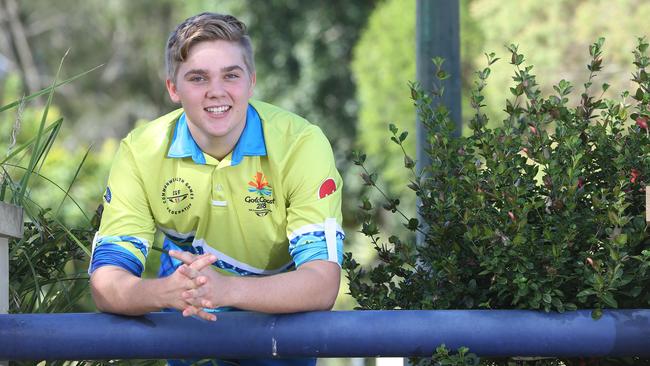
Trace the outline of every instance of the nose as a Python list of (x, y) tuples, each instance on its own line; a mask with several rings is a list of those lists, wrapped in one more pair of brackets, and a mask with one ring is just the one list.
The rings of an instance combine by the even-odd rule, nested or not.
[(206, 91), (206, 98), (217, 98), (221, 97), (225, 95), (225, 91), (223, 83), (221, 80), (215, 79), (210, 82)]

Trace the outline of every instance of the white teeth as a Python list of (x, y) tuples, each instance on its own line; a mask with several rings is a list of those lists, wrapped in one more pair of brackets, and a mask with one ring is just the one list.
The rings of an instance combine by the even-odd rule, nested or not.
[(230, 109), (230, 106), (220, 106), (216, 107), (211, 107), (204, 109), (207, 111), (211, 113), (223, 113)]

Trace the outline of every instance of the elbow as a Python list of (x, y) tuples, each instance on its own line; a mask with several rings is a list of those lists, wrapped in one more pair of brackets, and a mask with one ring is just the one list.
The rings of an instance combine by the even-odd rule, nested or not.
[(110, 313), (112, 312), (110, 308), (106, 306), (103, 302), (99, 301), (98, 301), (97, 297), (93, 294), (93, 298), (97, 311), (106, 313)]
[(322, 305), (320, 309), (317, 310), (326, 311), (331, 311), (333, 308), (335, 304), (336, 298), (336, 296), (332, 296), (334, 297), (326, 298), (322, 303)]
[(334, 307), (339, 290), (341, 278), (340, 271), (340, 267), (337, 263), (319, 260), (303, 264), (297, 271), (304, 271), (305, 275), (304, 278), (309, 289), (308, 293), (311, 299), (308, 311), (329, 311)]
[(338, 295), (339, 289), (339, 282), (333, 283), (325, 289), (320, 297), (318, 307), (317, 305), (317, 310), (322, 311), (328, 311), (332, 310), (335, 304)]
[(97, 272), (93, 272), (90, 278), (90, 286), (92, 298), (98, 311), (103, 312), (112, 312), (109, 303), (106, 299), (111, 297), (108, 294), (110, 291), (107, 281), (102, 281), (101, 276), (97, 276)]
[[(90, 280), (90, 285), (92, 297), (97, 309), (102, 312), (134, 316), (142, 315), (149, 312), (159, 310), (156, 306), (146, 303), (139, 302), (136, 294), (141, 295), (143, 290), (139, 286), (141, 279), (121, 268), (113, 266), (105, 266), (97, 269), (92, 273)], [(149, 296), (143, 295), (144, 298), (149, 299)]]
[(108, 266), (104, 266), (97, 269), (91, 274), (90, 283), (91, 294), (97, 310), (101, 312), (105, 312), (128, 315), (140, 315), (133, 312), (125, 298), (125, 290), (131, 286), (133, 282), (128, 280), (133, 276), (120, 268)]

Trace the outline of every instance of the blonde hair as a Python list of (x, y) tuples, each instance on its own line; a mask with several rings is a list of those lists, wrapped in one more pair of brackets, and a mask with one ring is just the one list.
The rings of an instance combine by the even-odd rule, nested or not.
[(175, 30), (171, 33), (168, 39), (165, 54), (167, 76), (170, 80), (175, 81), (179, 64), (185, 61), (192, 46), (202, 41), (223, 40), (238, 43), (242, 50), (244, 62), (248, 70), (249, 74), (253, 74), (255, 70), (253, 51), (251, 40), (247, 33), (246, 25), (231, 15), (227, 15), (205, 12), (200, 14), (190, 17), (177, 26)]

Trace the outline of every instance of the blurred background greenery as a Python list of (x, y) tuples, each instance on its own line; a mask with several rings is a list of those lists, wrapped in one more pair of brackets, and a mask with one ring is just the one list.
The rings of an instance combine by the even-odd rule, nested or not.
[[(231, 13), (247, 23), (256, 50), (257, 82), (255, 97), (294, 111), (321, 127), (330, 139), (345, 182), (344, 217), (348, 239), (345, 246), (358, 257), (372, 263), (373, 253), (364, 236), (357, 234), (356, 208), (362, 195), (372, 194), (363, 190), (358, 170), (349, 159), (352, 148), (366, 151), (374, 169), (382, 170), (383, 184), (392, 195), (400, 196), (407, 212), (415, 213), (414, 198), (397, 188), (406, 186), (406, 177), (399, 173), (403, 158), (396, 145), (389, 143), (388, 123), (415, 133), (415, 116), (407, 83), (415, 79), (415, 0), (302, 1), (296, 0), (185, 0), (84, 0), (0, 0), (0, 106), (49, 86), (63, 54), (70, 50), (63, 66), (62, 79), (103, 64), (98, 70), (57, 89), (48, 120), (65, 117), (60, 134), (51, 148), (40, 174), (64, 188), (70, 186), (70, 199), (64, 199), (65, 190), (52, 189), (52, 184), (41, 177), (31, 182), (30, 195), (41, 207), (51, 207), (58, 219), (72, 227), (88, 227), (103, 193), (108, 171), (119, 140), (134, 127), (176, 108), (168, 99), (164, 86), (164, 45), (170, 30), (186, 17), (204, 11)], [(605, 36), (605, 73), (598, 79), (613, 86), (606, 92), (614, 96), (630, 86), (629, 67), (636, 38), (644, 34), (650, 13), (650, 2), (639, 0), (556, 0), (549, 2), (526, 0), (461, 0), (461, 51), (464, 119), (469, 117), (468, 91), (474, 80), (473, 71), (485, 66), (485, 51), (506, 55), (505, 44), (516, 43), (534, 66), (540, 84), (549, 87), (564, 78), (576, 85), (585, 81), (588, 45), (600, 36)], [(0, 152), (10, 152), (37, 132), (45, 102), (45, 98), (0, 114)], [(506, 59), (494, 65), (486, 94), (489, 106), (501, 106), (507, 95), (512, 73)], [(355, 305), (343, 284), (337, 309), (352, 309)], [(402, 226), (385, 216), (376, 218), (392, 229)], [(488, 110), (493, 124), (505, 114), (500, 110)], [(415, 157), (415, 138), (407, 140), (407, 151)], [(82, 300), (79, 310), (93, 310), (91, 303)], [(19, 158), (11, 164), (27, 163)], [(70, 271), (85, 266), (78, 263)]]

